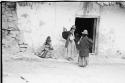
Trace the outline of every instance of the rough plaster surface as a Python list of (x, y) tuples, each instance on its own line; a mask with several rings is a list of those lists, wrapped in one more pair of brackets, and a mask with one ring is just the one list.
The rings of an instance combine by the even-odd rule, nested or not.
[(12, 50), (14, 52), (18, 50), (18, 45), (17, 47), (18, 42), (14, 39), (18, 37), (17, 36), (19, 33), (20, 32), (16, 29), (19, 29), (17, 27), (18, 23), (17, 25), (17, 19), (16, 10), (12, 10), (14, 9), (8, 7), (8, 6), (5, 5), (5, 3), (2, 3), (2, 41), (3, 47), (7, 47), (8, 49), (11, 48), (11, 49), (15, 48), (16, 49)]
[[(32, 7), (28, 6), (20, 6), (17, 2), (17, 9), (16, 11), (18, 20), (16, 24), (20, 30), (21, 37), (19, 38), (23, 38), (20, 40), (26, 43), (35, 50), (41, 46), (45, 41), (46, 37), (50, 35), (52, 39), (52, 44), (54, 47), (57, 54), (57, 55), (61, 53), (62, 53), (63, 56), (64, 50), (62, 50), (64, 46), (65, 40), (63, 40), (61, 35), (63, 30), (63, 27), (65, 27), (69, 30), (71, 26), (75, 23), (75, 17), (83, 15), (100, 16), (100, 20), (98, 30), (98, 47), (98, 54), (101, 55), (108, 55), (106, 56), (112, 55), (116, 55), (123, 54), (125, 53), (124, 46), (125, 46), (124, 43), (125, 42), (124, 38), (125, 14), (125, 9), (118, 6), (107, 6), (101, 7), (98, 5), (92, 2), (91, 2), (87, 5), (86, 6), (86, 2), (56, 2), (58, 3), (52, 2), (51, 3), (45, 2), (47, 3), (39, 4), (33, 4)], [(5, 25), (7, 24), (6, 22), (2, 25), (6, 27), (11, 25), (12, 26), (16, 26), (11, 23), (9, 25)], [(2, 20), (6, 19), (6, 17), (2, 17), (5, 18)], [(11, 19), (16, 19), (12, 17)], [(10, 15), (12, 14), (8, 14), (8, 16)]]
[(125, 34), (124, 36), (125, 32), (124, 34), (125, 27), (124, 29), (125, 23), (124, 25), (125, 21), (125, 9), (120, 8), (117, 6), (112, 6), (110, 7), (104, 7), (102, 12), (101, 13), (100, 23), (99, 28), (99, 50), (100, 54), (110, 55), (114, 55), (116, 54), (118, 50), (124, 54), (125, 50), (124, 49), (125, 43), (124, 45), (125, 39), (124, 40)]

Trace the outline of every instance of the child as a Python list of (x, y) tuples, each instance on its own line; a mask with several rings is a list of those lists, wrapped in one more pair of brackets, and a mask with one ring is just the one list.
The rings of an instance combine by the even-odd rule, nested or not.
[(38, 57), (45, 58), (52, 58), (52, 53), (50, 52), (54, 49), (53, 48), (51, 44), (51, 38), (52, 37), (48, 36), (43, 46), (43, 48), (39, 54), (41, 55)]

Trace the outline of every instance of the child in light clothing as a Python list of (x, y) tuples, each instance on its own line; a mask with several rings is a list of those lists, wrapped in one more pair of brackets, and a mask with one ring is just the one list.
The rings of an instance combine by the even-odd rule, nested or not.
[(52, 58), (52, 52), (53, 48), (51, 44), (51, 38), (52, 37), (48, 36), (45, 42), (42, 47), (43, 47), (38, 56), (42, 58)]

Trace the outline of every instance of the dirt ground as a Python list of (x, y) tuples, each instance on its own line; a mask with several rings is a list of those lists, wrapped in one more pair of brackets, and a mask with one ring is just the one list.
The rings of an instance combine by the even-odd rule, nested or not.
[(125, 78), (124, 80), (125, 74), (125, 59), (115, 58), (107, 58), (95, 56), (90, 56), (89, 63), (89, 64), (87, 67), (83, 68), (78, 66), (77, 61), (68, 61), (64, 59), (43, 59), (33, 55), (27, 56), (17, 55), (3, 54), (3, 83), (125, 83)]

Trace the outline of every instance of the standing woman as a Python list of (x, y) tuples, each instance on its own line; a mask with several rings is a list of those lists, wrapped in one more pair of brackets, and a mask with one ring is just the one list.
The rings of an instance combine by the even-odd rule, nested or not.
[(74, 56), (76, 52), (76, 48), (74, 40), (75, 39), (74, 32), (76, 27), (74, 26), (76, 25), (73, 25), (70, 30), (70, 33), (66, 41), (65, 47), (67, 48), (67, 59), (69, 60), (73, 60)]
[(82, 37), (80, 39), (78, 43), (79, 47), (79, 53), (78, 62), (80, 67), (84, 67), (88, 65), (88, 59), (90, 51), (90, 47), (92, 47), (93, 41), (90, 39), (89, 39), (87, 35), (88, 35), (88, 31), (86, 30), (85, 29), (82, 33)]

